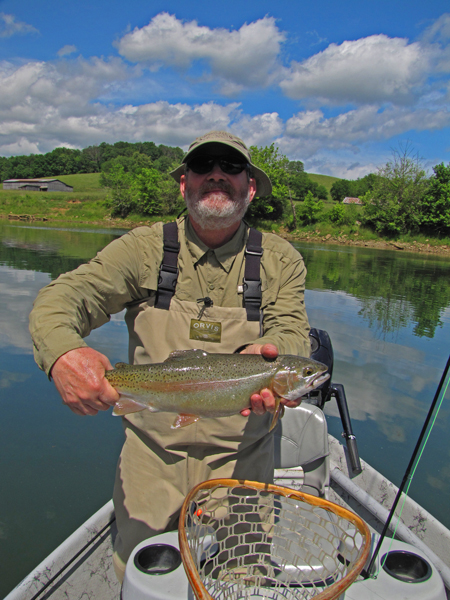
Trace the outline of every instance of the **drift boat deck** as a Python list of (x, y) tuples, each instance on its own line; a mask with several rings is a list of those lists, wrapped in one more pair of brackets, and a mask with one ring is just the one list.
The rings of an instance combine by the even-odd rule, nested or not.
[[(326, 431), (326, 422), (319, 408), (304, 403), (297, 409), (293, 409), (302, 421), (313, 419), (317, 426), (311, 439), (303, 439), (298, 445), (288, 440), (288, 450), (277, 457), (289, 462), (298, 451), (314, 448), (314, 452), (308, 456), (302, 467), (298, 465), (276, 469), (275, 482), (280, 485), (311, 492), (314, 485), (323, 490), (325, 497), (359, 514), (369, 525), (374, 533), (380, 533), (397, 491), (396, 487), (364, 461), (361, 461), (362, 472), (352, 479), (348, 469), (346, 448), (331, 436), (325, 434), (317, 450), (321, 430)], [(111, 500), (97, 512), (50, 555), (7, 596), (4, 600), (80, 600), (88, 597), (97, 600), (118, 600), (121, 595), (121, 587), (115, 576), (112, 564), (112, 548), (116, 531), (113, 505)], [(450, 531), (411, 499), (407, 498), (400, 525), (397, 530), (396, 538), (412, 545), (412, 550), (421, 554), (434, 565), (445, 583), (447, 598), (450, 598)], [(443, 598), (428, 589), (428, 595), (417, 595), (420, 586), (410, 584), (411, 598)], [(360, 599), (375, 597), (361, 588), (358, 592)], [(355, 583), (343, 596), (349, 600), (353, 598), (351, 589), (360, 584)], [(180, 565), (178, 575), (184, 580), (184, 570)], [(385, 540), (382, 552), (389, 546), (389, 540)], [(193, 598), (190, 591), (184, 598)], [(283, 437), (278, 431), (278, 440)], [(294, 421), (290, 418), (285, 423)], [(286, 438), (281, 442), (286, 445)]]

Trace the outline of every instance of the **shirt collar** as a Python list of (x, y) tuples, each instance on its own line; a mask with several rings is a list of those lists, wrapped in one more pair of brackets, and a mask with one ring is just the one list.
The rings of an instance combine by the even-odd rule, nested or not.
[(242, 221), (238, 229), (232, 238), (225, 244), (216, 249), (212, 250), (205, 245), (199, 238), (195, 232), (190, 222), (188, 217), (184, 220), (187, 246), (194, 260), (194, 264), (198, 262), (208, 251), (214, 252), (217, 259), (226, 272), (229, 272), (237, 255), (244, 248), (247, 236), (247, 225)]

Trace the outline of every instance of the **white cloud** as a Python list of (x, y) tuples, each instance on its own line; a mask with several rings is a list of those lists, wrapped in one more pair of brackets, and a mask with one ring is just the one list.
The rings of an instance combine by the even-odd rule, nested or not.
[(121, 140), (133, 142), (147, 140), (186, 148), (195, 137), (212, 129), (228, 129), (241, 136), (248, 145), (262, 146), (275, 142), (288, 157), (305, 161), (308, 170), (350, 178), (360, 176), (374, 170), (375, 158), (367, 159), (367, 151), (355, 161), (354, 155), (368, 142), (383, 141), (411, 130), (437, 130), (450, 126), (450, 111), (444, 106), (432, 110), (425, 105), (421, 109), (390, 106), (381, 111), (377, 105), (368, 105), (331, 117), (326, 117), (323, 109), (299, 111), (286, 121), (276, 112), (264, 112), (253, 115), (247, 114), (239, 103), (234, 102), (223, 104), (208, 102), (192, 105), (188, 103), (173, 103), (163, 100), (136, 105), (131, 102), (125, 106), (98, 101), (111, 95), (120, 96), (120, 89), (125, 80), (129, 86), (138, 75), (120, 59), (94, 59), (62, 60), (48, 63), (41, 61), (16, 65), (6, 62), (0, 63), (0, 155), (9, 155), (47, 152), (58, 146), (76, 147), (81, 148), (104, 141), (112, 143)]
[(19, 113), (25, 121), (26, 114), (30, 115), (42, 109), (42, 105), (56, 107), (60, 107), (73, 111), (102, 94), (110, 85), (131, 77), (120, 59), (116, 58), (108, 60), (94, 57), (89, 60), (79, 59), (73, 62), (59, 61), (53, 63), (40, 61), (26, 63), (18, 66), (4, 61), (0, 65), (0, 88), (3, 92), (0, 96), (0, 110), (8, 109), (15, 113)]
[(144, 27), (135, 29), (121, 38), (116, 44), (120, 54), (130, 61), (146, 63), (156, 70), (163, 66), (187, 69), (196, 61), (206, 61), (211, 71), (211, 77), (218, 80), (223, 94), (231, 95), (240, 91), (245, 87), (266, 86), (271, 82), (276, 65), (281, 43), (285, 40), (285, 36), (278, 28), (273, 17), (265, 17), (249, 24), (245, 24), (237, 30), (229, 30), (222, 28), (211, 29), (205, 26), (201, 26), (195, 21), (184, 22), (167, 13), (159, 13)]
[(409, 43), (406, 39), (390, 38), (385, 35), (375, 35), (353, 41), (346, 41), (339, 45), (331, 44), (323, 51), (301, 62), (293, 61), (280, 84), (281, 88), (289, 97), (297, 99), (317, 98), (324, 104), (363, 103), (385, 102), (408, 103), (414, 99), (416, 86), (422, 85), (428, 75), (428, 70), (433, 54), (432, 49), (417, 42)]
[(235, 133), (244, 139), (247, 146), (255, 145), (260, 146), (270, 145), (276, 137), (283, 135), (284, 127), (283, 119), (275, 112), (252, 116), (248, 115), (241, 115), (234, 125)]
[(7, 38), (17, 34), (39, 33), (39, 31), (33, 26), (21, 21), (16, 21), (15, 15), (2, 13), (1, 11), (0, 16), (0, 38), (2, 37)]
[(445, 108), (438, 110), (433, 110), (425, 108), (415, 109), (391, 106), (381, 111), (377, 105), (367, 105), (326, 119), (322, 110), (313, 110), (301, 112), (287, 120), (283, 137), (279, 142), (282, 149), (288, 154), (301, 142), (303, 149), (303, 155), (306, 159), (324, 148), (333, 149), (353, 148), (354, 151), (358, 151), (358, 145), (368, 142), (383, 141), (412, 130), (437, 130), (450, 126), (450, 112)]
[(431, 25), (425, 30), (421, 38), (428, 43), (438, 42), (442, 42), (445, 44), (450, 42), (450, 13), (444, 13)]
[(62, 47), (57, 53), (58, 56), (61, 57), (72, 54), (73, 53), (77, 51), (77, 47), (74, 45), (66, 45)]
[[(28, 271), (16, 271), (11, 267), (0, 266), (0, 347), (20, 348), (23, 352), (32, 353), (32, 346), (28, 326), (28, 317), (38, 290), (42, 285), (42, 280), (49, 280), (49, 276)], [(7, 246), (9, 240), (5, 239), (1, 242)], [(28, 283), (24, 290), (23, 281)]]
[[(138, 63), (130, 66), (123, 58), (65, 58), (77, 49), (67, 44), (59, 52), (60, 58), (54, 61), (0, 62), (0, 155), (9, 155), (47, 152), (58, 146), (80, 148), (103, 142), (152, 140), (157, 143), (186, 147), (198, 135), (212, 129), (227, 129), (241, 136), (248, 145), (267, 145), (274, 142), (288, 158), (303, 160), (307, 170), (351, 178), (364, 175), (386, 160), (380, 147), (385, 141), (415, 131), (438, 131), (450, 126), (449, 83), (445, 75), (446, 38), (450, 15), (444, 15), (433, 24), (418, 42), (410, 43), (406, 40), (382, 35), (336, 44), (302, 62), (283, 69), (279, 63), (284, 37), (273, 18), (266, 17), (234, 30), (203, 27), (194, 21), (184, 22), (166, 13), (160, 13), (146, 26), (124, 35), (116, 44), (123, 56)], [(209, 95), (205, 83), (221, 86), (223, 94), (232, 95), (247, 87), (264, 87), (275, 83), (278, 75), (284, 90), (294, 97), (303, 98), (305, 107), (286, 114), (286, 100), (278, 111), (263, 108), (250, 114), (242, 103), (225, 100), (203, 101)], [(330, 110), (326, 105), (349, 101), (353, 109)], [(436, 72), (441, 74), (431, 83), (425, 79)], [(173, 68), (190, 70), (184, 75), (174, 72)], [(185, 99), (174, 103), (168, 101), (172, 97)]]

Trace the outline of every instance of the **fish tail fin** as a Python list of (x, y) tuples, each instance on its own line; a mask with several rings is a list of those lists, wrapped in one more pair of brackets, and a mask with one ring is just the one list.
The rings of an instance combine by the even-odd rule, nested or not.
[(274, 412), (269, 432), (273, 430), (277, 424), (279, 419), (283, 417), (284, 413), (284, 406), (281, 402), (281, 398), (277, 397), (275, 400), (276, 404), (275, 412)]

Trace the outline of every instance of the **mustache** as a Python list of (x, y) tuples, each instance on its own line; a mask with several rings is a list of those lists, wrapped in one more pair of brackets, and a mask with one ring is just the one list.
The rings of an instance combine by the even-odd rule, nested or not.
[(232, 186), (228, 182), (224, 181), (219, 181), (217, 182), (206, 182), (199, 187), (199, 193), (202, 195), (211, 191), (215, 191), (219, 190), (223, 191), (232, 197), (234, 191)]

